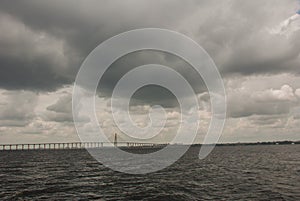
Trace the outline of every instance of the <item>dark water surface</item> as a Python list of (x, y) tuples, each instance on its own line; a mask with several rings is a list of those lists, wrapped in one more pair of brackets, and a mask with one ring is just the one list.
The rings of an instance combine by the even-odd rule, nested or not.
[(234, 146), (218, 147), (205, 159), (200, 161), (197, 157), (199, 148), (193, 147), (176, 163), (161, 171), (145, 175), (131, 175), (115, 172), (98, 163), (84, 150), (53, 150), (0, 152), (0, 176), (1, 180), (0, 187), (0, 200), (88, 200), (92, 199), (99, 200), (300, 200), (300, 145), (270, 145), (266, 146)]

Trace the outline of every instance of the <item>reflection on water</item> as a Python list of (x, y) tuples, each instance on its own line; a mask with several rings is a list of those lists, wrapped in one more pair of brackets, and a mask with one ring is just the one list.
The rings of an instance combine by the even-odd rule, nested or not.
[(59, 200), (68, 199), (72, 200), (77, 199), (132, 200), (257, 200), (300, 200), (300, 145), (270, 145), (268, 146), (239, 146), (217, 147), (205, 160), (198, 160), (198, 154), (199, 148), (195, 147), (191, 148), (181, 159), (171, 166), (161, 171), (145, 175), (130, 175), (113, 171), (96, 162), (85, 150), (50, 150), (28, 151), (0, 152), (1, 163), (0, 167), (1, 183), (0, 200), (22, 199), (34, 199), (38, 200), (45, 199)]

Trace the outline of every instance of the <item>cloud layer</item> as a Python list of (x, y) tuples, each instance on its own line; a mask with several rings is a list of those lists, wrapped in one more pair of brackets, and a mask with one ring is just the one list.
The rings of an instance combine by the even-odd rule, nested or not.
[[(0, 36), (1, 47), (5, 47), (0, 52), (1, 77), (0, 87), (10, 89), (24, 89), (53, 90), (63, 85), (72, 83), (83, 59), (101, 42), (115, 34), (136, 28), (151, 27), (167, 28), (184, 33), (191, 37), (206, 49), (217, 64), (224, 76), (229, 76), (236, 73), (244, 75), (255, 74), (274, 74), (284, 72), (299, 73), (300, 58), (299, 31), (293, 30), (289, 37), (270, 31), (295, 14), (297, 10), (297, 1), (290, 0), (284, 2), (277, 0), (243, 2), (230, 0), (220, 2), (214, 1), (196, 1), (190, 0), (184, 3), (180, 1), (162, 1), (158, 2), (144, 1), (129, 1), (125, 2), (119, 1), (108, 2), (96, 1), (85, 2), (81, 1), (75, 5), (69, 1), (28, 1), (15, 4), (10, 1), (1, 1), (0, 6), (0, 23), (2, 30)], [(133, 64), (137, 61), (135, 57), (131, 57), (132, 62), (128, 59), (129, 64)], [(118, 63), (118, 68), (122, 70), (124, 62)], [(173, 57), (165, 58), (172, 65)], [(141, 59), (147, 60), (147, 56), (143, 55)], [(148, 61), (154, 57), (150, 55)]]
[[(76, 140), (77, 136), (74, 129), (71, 107), (71, 86), (83, 60), (95, 47), (108, 38), (128, 30), (147, 27), (167, 28), (187, 35), (204, 47), (213, 59), (222, 74), (226, 87), (228, 102), (228, 121), (222, 139), (224, 141), (248, 141), (280, 139), (298, 139), (300, 114), (300, 36), (298, 8), (298, 1), (294, 0), (260, 0), (249, 1), (227, 0), (221, 1), (213, 0), (195, 1), (166, 0), (158, 1), (143, 0), (113, 1), (78, 1), (76, 5), (70, 0), (21, 1), (16, 4), (8, 0), (0, 1), (0, 101), (0, 141), (7, 142), (22, 140), (37, 141)], [(198, 95), (201, 106), (198, 114), (202, 117), (198, 140), (201, 141), (208, 126), (211, 114), (208, 92), (202, 80), (187, 63), (173, 55), (150, 51), (143, 51), (130, 54), (116, 61), (105, 74), (104, 78), (100, 81), (98, 103), (100, 124), (110, 133), (118, 131), (112, 119), (108, 102), (115, 84), (127, 71), (144, 64), (155, 63), (170, 66), (183, 75), (191, 84)], [(131, 104), (131, 113), (139, 126), (147, 126), (147, 114), (151, 106), (159, 104), (167, 108), (168, 120), (164, 135), (158, 136), (159, 140), (171, 139), (178, 125), (178, 103), (170, 92), (164, 89), (152, 86), (141, 89), (134, 95)], [(83, 122), (88, 121), (83, 116)]]

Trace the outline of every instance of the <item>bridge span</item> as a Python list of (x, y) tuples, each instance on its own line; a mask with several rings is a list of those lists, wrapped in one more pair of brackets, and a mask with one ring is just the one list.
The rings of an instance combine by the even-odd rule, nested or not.
[(0, 144), (0, 151), (11, 150), (9, 151), (18, 150), (45, 150), (66, 149), (77, 149), (98, 148), (103, 148), (107, 147), (107, 148), (115, 146), (117, 147), (140, 148), (160, 148), (166, 146), (167, 144), (146, 143), (134, 142), (112, 142), (114, 143), (108, 142), (67, 142), (63, 143), (40, 143), (18, 144)]

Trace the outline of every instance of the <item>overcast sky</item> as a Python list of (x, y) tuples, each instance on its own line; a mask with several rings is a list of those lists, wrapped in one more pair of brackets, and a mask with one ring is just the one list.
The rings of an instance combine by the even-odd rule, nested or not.
[[(152, 27), (170, 29), (185, 34), (200, 44), (209, 54), (215, 62), (224, 81), (228, 102), (227, 121), (220, 142), (268, 141), (279, 140), (300, 140), (300, 15), (296, 13), (300, 8), (299, 0), (254, 0), (250, 1), (228, 0), (162, 0), (158, 1), (144, 0), (119, 0), (115, 1), (103, 0), (88, 1), (84, 0), (75, 2), (70, 0), (22, 1), (15, 2), (2, 0), (0, 7), (0, 143), (19, 143), (77, 141), (78, 139), (73, 123), (71, 107), (72, 89), (76, 75), (85, 57), (103, 41), (117, 34), (134, 29)], [(196, 142), (201, 142), (209, 124), (210, 116), (209, 96), (201, 78), (195, 74), (188, 64), (172, 55), (149, 51), (144, 51), (127, 55), (114, 63), (100, 82), (96, 104), (100, 124), (108, 136), (118, 131), (112, 120), (109, 104), (112, 89), (120, 77), (129, 70), (142, 64), (157, 63), (169, 66), (181, 73), (191, 84), (198, 95), (201, 106), (199, 114), (202, 118)], [(132, 102), (131, 112), (133, 120), (140, 126), (146, 126), (149, 120), (147, 114), (152, 105), (160, 104), (166, 108), (168, 120), (165, 129), (155, 140), (164, 141), (171, 139), (177, 128), (180, 115), (177, 102), (172, 94), (165, 90), (155, 87), (147, 87), (138, 91)]]

